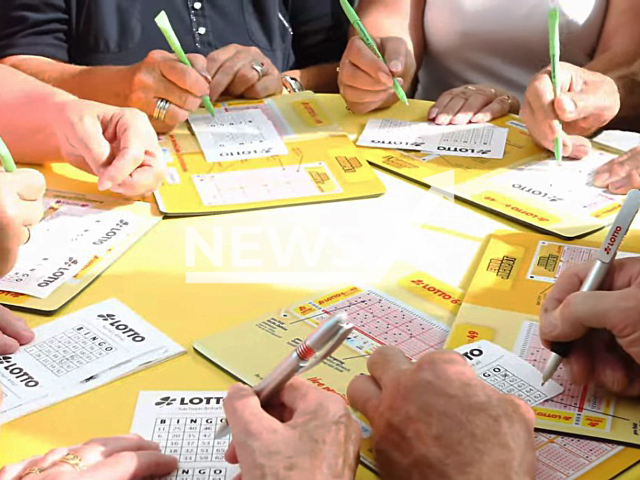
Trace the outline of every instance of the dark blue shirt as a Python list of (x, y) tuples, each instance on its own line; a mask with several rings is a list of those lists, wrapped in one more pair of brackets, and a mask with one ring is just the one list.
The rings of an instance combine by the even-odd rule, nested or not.
[(0, 58), (15, 55), (33, 55), (42, 56), (78, 65), (126, 65), (139, 62), (153, 49), (170, 50), (167, 44), (153, 19), (161, 9), (166, 11), (185, 51), (206, 55), (212, 51), (232, 43), (258, 47), (280, 71), (329, 62), (339, 61), (346, 43), (348, 24), (337, 0), (0, 0)]

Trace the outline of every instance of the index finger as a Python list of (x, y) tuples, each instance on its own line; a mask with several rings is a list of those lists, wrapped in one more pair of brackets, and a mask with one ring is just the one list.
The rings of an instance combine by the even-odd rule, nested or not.
[(116, 130), (119, 151), (115, 152), (115, 158), (107, 168), (103, 171), (100, 179), (103, 184), (118, 185), (122, 182), (143, 163), (147, 151), (158, 151), (159, 149), (157, 137), (151, 126), (147, 117), (139, 111), (124, 111), (120, 118), (116, 119), (117, 123)]
[(360, 37), (355, 36), (350, 39), (345, 52), (345, 57), (349, 61), (374, 78), (387, 82), (391, 75), (389, 67), (369, 49)]
[(410, 361), (401, 350), (395, 347), (383, 346), (375, 350), (369, 358), (367, 362), (367, 367), (374, 380), (384, 389), (390, 379), (396, 376), (403, 370), (411, 366)]
[(233, 433), (234, 437), (238, 440), (253, 438), (257, 433), (261, 431), (260, 425), (269, 424), (276, 426), (280, 423), (263, 410), (259, 399), (252, 389), (246, 385), (236, 384), (230, 388), (224, 401), (224, 408), (228, 423)]
[(365, 375), (358, 375), (350, 383), (347, 390), (347, 395), (350, 404), (353, 408), (361, 413), (370, 420), (375, 419), (375, 413), (377, 410), (382, 392), (381, 388), (371, 376)]
[[(160, 71), (165, 78), (177, 86), (197, 97), (203, 96), (207, 94), (209, 89), (209, 84), (204, 75), (194, 68), (186, 66), (174, 58), (160, 63)], [(201, 66), (201, 62), (197, 63)]]
[(116, 454), (100, 462), (94, 466), (82, 472), (78, 478), (89, 480), (111, 480), (115, 478), (122, 480), (130, 480), (149, 477), (156, 477), (168, 475), (176, 469), (178, 464), (177, 458), (159, 453), (154, 451), (144, 451), (140, 452), (124, 452)]

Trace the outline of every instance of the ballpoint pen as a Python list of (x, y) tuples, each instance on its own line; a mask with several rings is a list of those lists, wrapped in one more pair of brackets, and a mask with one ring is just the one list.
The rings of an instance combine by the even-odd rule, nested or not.
[[(559, 18), (560, 14), (559, 11), (558, 0), (550, 0), (550, 4), (548, 14), (548, 23), (549, 45), (551, 73), (551, 78), (554, 91), (554, 98), (558, 97), (560, 93), (557, 75), (559, 67), (560, 52)], [(554, 120), (554, 128), (556, 132), (556, 136), (554, 139), (554, 150), (555, 158), (559, 163), (562, 159), (562, 123), (558, 120)]]
[(16, 171), (16, 166), (13, 158), (7, 146), (0, 137), (0, 161), (5, 171), (9, 173)]
[[(374, 53), (384, 64), (385, 60), (362, 23), (359, 17), (351, 5), (348, 0), (340, 0), (340, 4), (348, 19), (362, 40), (372, 53)], [(408, 100), (404, 91), (396, 79), (392, 74), (393, 80), (393, 89), (395, 93), (402, 102), (407, 105), (409, 104)]]
[[(163, 10), (155, 17), (155, 21), (161, 31), (165, 37), (171, 48), (181, 63), (189, 67), (192, 67), (191, 63), (184, 52), (178, 39), (171, 25), (168, 17), (165, 11)], [(209, 96), (207, 95), (202, 97), (203, 103), (208, 113), (215, 117), (215, 109)]]
[[(340, 346), (353, 330), (354, 326), (347, 322), (347, 315), (344, 311), (329, 319), (321, 325), (303, 342), (280, 363), (275, 369), (256, 385), (253, 389), (262, 404), (283, 388), (285, 384), (297, 374), (301, 374), (311, 369), (326, 359)], [(221, 438), (227, 435), (229, 427), (225, 421), (215, 433), (216, 438)]]
[[(598, 289), (606, 277), (618, 250), (629, 228), (640, 208), (640, 190), (631, 190), (628, 194), (625, 202), (613, 223), (605, 240), (595, 256), (595, 263), (584, 280), (580, 289), (581, 292), (593, 291)], [(574, 342), (553, 342), (551, 346), (552, 353), (545, 366), (542, 377), (543, 386), (553, 375), (561, 363), (570, 353)]]

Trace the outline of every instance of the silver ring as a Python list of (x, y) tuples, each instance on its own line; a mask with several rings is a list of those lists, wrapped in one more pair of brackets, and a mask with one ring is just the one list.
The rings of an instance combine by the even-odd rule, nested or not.
[(161, 98), (157, 100), (154, 111), (152, 117), (156, 120), (164, 122), (169, 108), (170, 108), (171, 104), (168, 100)]
[(258, 81), (262, 79), (264, 75), (265, 71), (265, 67), (264, 63), (260, 63), (256, 62), (251, 64), (251, 68), (255, 70), (258, 74)]

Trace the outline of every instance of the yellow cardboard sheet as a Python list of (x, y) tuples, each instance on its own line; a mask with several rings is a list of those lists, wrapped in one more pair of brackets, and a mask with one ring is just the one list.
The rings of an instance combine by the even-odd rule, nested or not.
[[(232, 109), (258, 108), (272, 121), (288, 148), (289, 154), (236, 161), (207, 163), (194, 136), (185, 125), (161, 140), (167, 154), (168, 177), (155, 195), (160, 210), (170, 216), (224, 213), (282, 206), (317, 203), (378, 196), (384, 193), (384, 186), (363, 155), (364, 151), (353, 144), (312, 93), (305, 92), (266, 100), (223, 103), (221, 108)], [(227, 194), (213, 194), (214, 184)], [(261, 194), (265, 190), (269, 192), (268, 200)]]
[(85, 204), (91, 208), (127, 212), (139, 218), (138, 228), (124, 240), (115, 244), (100, 256), (95, 256), (71, 279), (60, 286), (47, 297), (42, 299), (19, 293), (0, 291), (0, 303), (18, 309), (34, 311), (45, 314), (52, 314), (76, 296), (88, 286), (134, 244), (155, 226), (162, 218), (155, 207), (149, 203), (121, 200), (95, 195), (69, 192), (48, 189), (46, 197), (53, 200), (60, 200), (66, 202)]
[[(450, 324), (459, 306), (460, 291), (456, 287), (446, 285), (423, 272), (409, 270), (399, 271), (393, 281), (375, 288), (354, 285), (342, 287), (303, 301), (257, 320), (246, 323), (232, 329), (195, 342), (194, 348), (234, 376), (251, 385), (256, 384), (309, 335), (316, 325), (337, 311), (347, 311), (350, 321), (356, 325), (356, 332), (332, 356), (305, 375), (307, 379), (322, 389), (338, 394), (346, 400), (346, 388), (353, 377), (366, 372), (366, 360), (374, 349), (383, 344), (396, 345), (413, 359), (425, 352), (441, 348), (447, 336)], [(361, 459), (369, 466), (374, 466), (370, 429), (363, 417), (357, 416), (365, 433)]]
[[(491, 122), (497, 126), (509, 129), (504, 159), (493, 159), (427, 154), (416, 152), (367, 148), (366, 159), (380, 168), (421, 184), (436, 187), (501, 216), (509, 218), (536, 230), (568, 239), (584, 235), (598, 230), (612, 221), (625, 197), (612, 198), (604, 192), (594, 188), (581, 197), (577, 205), (574, 198), (566, 198), (562, 195), (571, 189), (581, 190), (584, 184), (571, 184), (579, 168), (591, 169), (590, 163), (566, 161), (557, 169), (548, 169), (548, 176), (559, 180), (550, 191), (544, 185), (544, 177), (547, 172), (536, 175), (537, 165), (549, 167), (549, 162), (543, 162), (551, 157), (553, 153), (543, 150), (534, 143), (518, 116), (509, 115)], [(354, 141), (360, 134), (369, 119), (397, 119), (411, 121), (425, 121), (431, 102), (411, 100), (409, 106), (398, 104), (365, 116), (352, 114), (344, 109), (342, 100), (323, 96), (324, 104), (330, 108), (335, 118)], [(622, 152), (594, 142), (594, 163), (600, 158), (613, 158)], [(456, 177), (444, 184), (440, 175), (452, 171)], [(534, 175), (518, 175), (516, 168), (526, 166)]]
[[(532, 234), (515, 233), (492, 236), (457, 316), (446, 348), (455, 348), (462, 344), (483, 339), (488, 339), (516, 353), (541, 371), (550, 352), (541, 345), (538, 329), (539, 309), (559, 274), (570, 265), (591, 259), (600, 244), (599, 238), (566, 243), (553, 238)], [(553, 378), (566, 389), (562, 394), (536, 407), (536, 427), (545, 430), (640, 445), (640, 401), (614, 397), (591, 386), (577, 386), (569, 382), (567, 373), (562, 365)], [(634, 231), (625, 239), (620, 256), (640, 253), (640, 236)]]

